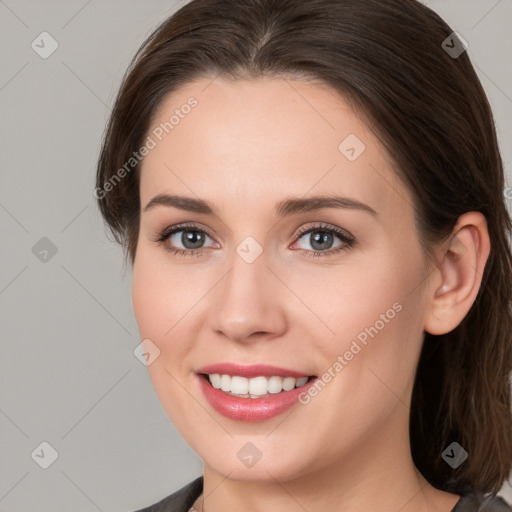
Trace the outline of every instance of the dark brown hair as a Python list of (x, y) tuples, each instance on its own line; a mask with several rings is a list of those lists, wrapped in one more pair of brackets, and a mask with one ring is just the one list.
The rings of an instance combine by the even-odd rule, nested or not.
[[(357, 110), (388, 150), (396, 166), (396, 173), (412, 193), (420, 241), (430, 259), (433, 245), (450, 237), (459, 216), (468, 211), (482, 211), (487, 221), (492, 248), (477, 297), (466, 317), (452, 332), (437, 336), (426, 333), (413, 392), (410, 416), (411, 449), (414, 462), (426, 479), (437, 488), (462, 495), (467, 487), (495, 493), (509, 475), (512, 459), (512, 429), (509, 376), (512, 364), (512, 256), (508, 238), (512, 225), (503, 194), (504, 176), (492, 114), (487, 98), (466, 52), (457, 57), (449, 54), (441, 44), (454, 32), (436, 13), (414, 0), (192, 0), (164, 22), (145, 40), (127, 70), (105, 133), (99, 161), (95, 194), (102, 214), (117, 242), (122, 244), (133, 265), (136, 255), (140, 210), (139, 183), (140, 163), (114, 183), (115, 174), (144, 142), (153, 117), (166, 95), (195, 79), (219, 75), (226, 79), (291, 76), (297, 79), (319, 81), (343, 96)], [(443, 450), (455, 440), (469, 453), (468, 459), (454, 470), (441, 457)]]

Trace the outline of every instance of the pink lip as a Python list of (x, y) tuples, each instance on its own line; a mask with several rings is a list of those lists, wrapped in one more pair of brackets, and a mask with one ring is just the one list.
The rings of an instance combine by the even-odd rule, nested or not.
[(311, 376), (294, 370), (274, 366), (261, 364), (253, 365), (243, 365), (232, 363), (220, 363), (218, 364), (213, 364), (202, 367), (197, 370), (197, 373), (210, 374), (221, 374), (242, 376), (248, 378), (263, 376), (271, 377), (269, 376), (294, 377), (296, 378), (305, 377)]
[(216, 412), (230, 419), (247, 422), (260, 422), (279, 415), (298, 402), (299, 396), (307, 391), (318, 379), (314, 378), (301, 387), (257, 399), (236, 397), (213, 387), (205, 376), (199, 374), (213, 373), (244, 376), (248, 378), (260, 376), (289, 376), (297, 378), (309, 376), (302, 373), (273, 366), (263, 365), (242, 366), (233, 364), (217, 364), (203, 367), (199, 369), (197, 377), (199, 385), (205, 397)]

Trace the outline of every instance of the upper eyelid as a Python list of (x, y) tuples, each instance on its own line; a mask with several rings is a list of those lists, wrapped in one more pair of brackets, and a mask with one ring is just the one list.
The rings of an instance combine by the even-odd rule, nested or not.
[(325, 223), (320, 222), (307, 227), (302, 227), (296, 232), (296, 236), (303, 235), (315, 230), (321, 231), (323, 229), (334, 233), (340, 236), (343, 235), (350, 239), (354, 237), (347, 230)]

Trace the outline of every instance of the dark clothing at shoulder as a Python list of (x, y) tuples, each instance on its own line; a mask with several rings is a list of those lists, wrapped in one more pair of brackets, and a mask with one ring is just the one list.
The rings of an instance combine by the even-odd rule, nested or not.
[[(146, 508), (139, 510), (135, 512), (187, 512), (202, 492), (203, 486), (203, 477), (201, 476), (174, 493), (155, 504)], [(507, 504), (502, 498), (492, 495), (486, 497), (481, 493), (475, 492), (471, 492), (461, 496), (461, 497), (451, 512), (512, 512), (512, 507)]]
[(163, 499), (157, 503), (146, 508), (139, 510), (135, 512), (187, 512), (202, 492), (203, 486), (203, 477), (201, 476), (169, 496)]
[(512, 512), (512, 507), (509, 505), (500, 497), (493, 495), (486, 496), (479, 492), (473, 492), (462, 496), (453, 509), (452, 512)]

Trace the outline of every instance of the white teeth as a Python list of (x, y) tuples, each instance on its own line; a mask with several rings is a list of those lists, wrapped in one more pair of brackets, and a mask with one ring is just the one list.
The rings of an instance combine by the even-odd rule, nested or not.
[(221, 378), (219, 374), (213, 374), (208, 376), (210, 381), (213, 386), (214, 387), (218, 389), (221, 387)]
[(223, 391), (228, 392), (230, 391), (231, 381), (231, 377), (228, 375), (223, 375), (221, 376), (220, 389)]
[(240, 396), (246, 398), (256, 398), (271, 394), (276, 394), (285, 391), (290, 391), (297, 387), (303, 386), (308, 381), (308, 377), (302, 377), (300, 378), (272, 376), (268, 378), (263, 376), (248, 379), (241, 376), (235, 376), (215, 374), (208, 374), (209, 380), (214, 388), (219, 389), (232, 395)]
[(239, 376), (232, 376), (231, 379), (231, 388), (230, 390), (232, 393), (240, 395), (248, 393), (249, 385), (249, 381), (247, 378)]
[(266, 377), (261, 376), (260, 377), (252, 378), (248, 381), (249, 385), (248, 386), (249, 389), (248, 392), (253, 395), (262, 395), (267, 393), (267, 381)]
[(295, 388), (296, 379), (291, 377), (287, 377), (283, 379), (283, 388), (285, 391), (289, 391)]
[(274, 394), (281, 392), (283, 389), (283, 379), (277, 376), (273, 376), (268, 379), (268, 392)]

